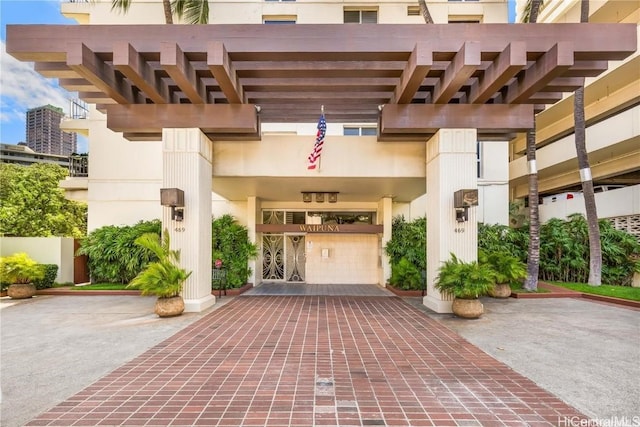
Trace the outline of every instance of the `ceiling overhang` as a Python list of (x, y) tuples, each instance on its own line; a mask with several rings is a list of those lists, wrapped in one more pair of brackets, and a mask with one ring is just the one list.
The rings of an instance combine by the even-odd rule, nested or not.
[(637, 26), (633, 24), (450, 24), (301, 25), (282, 26), (248, 25), (7, 25), (7, 52), (21, 61), (35, 61), (35, 69), (45, 76), (59, 78), (61, 86), (78, 93), (80, 98), (108, 112), (110, 129), (124, 132), (127, 139), (156, 139), (162, 127), (199, 127), (212, 138), (259, 138), (259, 122), (316, 122), (322, 105), (328, 122), (381, 123), (379, 139), (423, 138), (430, 136), (437, 127), (477, 127), (480, 134), (505, 135), (531, 126), (532, 107), (552, 104), (582, 85), (584, 77), (596, 76), (607, 69), (607, 60), (623, 60), (637, 49)]

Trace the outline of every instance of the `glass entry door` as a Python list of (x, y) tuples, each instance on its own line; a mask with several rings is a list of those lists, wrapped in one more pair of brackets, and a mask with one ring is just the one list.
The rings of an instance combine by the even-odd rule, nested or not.
[(306, 257), (305, 252), (305, 235), (293, 234), (263, 234), (263, 281), (280, 281), (298, 283), (305, 283), (305, 278)]

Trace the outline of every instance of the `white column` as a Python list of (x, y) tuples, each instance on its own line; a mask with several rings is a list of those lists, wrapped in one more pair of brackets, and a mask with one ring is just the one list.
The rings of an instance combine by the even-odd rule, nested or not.
[[(260, 210), (260, 202), (258, 198), (254, 196), (250, 196), (247, 200), (247, 221), (248, 237), (249, 241), (255, 244), (259, 248), (261, 246), (257, 240), (256, 225), (258, 222), (258, 217)], [(261, 278), (262, 274), (258, 271), (257, 264), (258, 266), (257, 260), (261, 260), (261, 256), (259, 256), (255, 259), (249, 260), (249, 267), (252, 272), (248, 279), (254, 286), (258, 286), (262, 280)]]
[(383, 232), (381, 237), (380, 256), (380, 262), (381, 266), (379, 284), (386, 288), (386, 284), (391, 275), (391, 267), (389, 258), (385, 250), (387, 243), (391, 240), (392, 234), (392, 197), (384, 197), (379, 201), (378, 214), (378, 224), (383, 224)]
[(427, 205), (426, 213), (427, 227), (427, 293), (422, 302), (429, 308), (439, 313), (451, 312), (452, 298), (443, 295), (433, 287), (441, 263), (449, 259), (452, 252), (463, 261), (472, 261), (477, 259), (477, 231), (476, 208), (468, 208), (468, 222), (456, 222), (453, 199), (455, 190), (464, 189), (477, 189), (476, 151), (477, 133), (475, 129), (440, 129), (427, 143), (426, 149)]
[(215, 298), (211, 292), (211, 229), (212, 213), (211, 209), (212, 187), (212, 142), (198, 129), (163, 129), (163, 188), (178, 188), (184, 190), (184, 221), (173, 221), (170, 208), (163, 208), (162, 226), (169, 231), (172, 248), (181, 250), (181, 265), (188, 271), (192, 272), (183, 287), (182, 295), (185, 300), (185, 312), (199, 312), (215, 304)]

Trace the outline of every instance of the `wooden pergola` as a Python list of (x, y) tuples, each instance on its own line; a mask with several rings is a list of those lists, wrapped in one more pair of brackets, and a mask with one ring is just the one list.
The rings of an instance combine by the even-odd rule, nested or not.
[(259, 139), (261, 122), (316, 122), (323, 104), (328, 122), (379, 123), (379, 140), (424, 140), (441, 128), (477, 128), (480, 137), (501, 137), (533, 127), (533, 111), (556, 102), (582, 84), (583, 78), (597, 76), (607, 69), (607, 60), (623, 60), (637, 49), (637, 27), (633, 24), (579, 24), (331, 25), (272, 25), (70, 25), (7, 25), (7, 52), (21, 61), (35, 61), (35, 70), (47, 77), (58, 78), (60, 85), (107, 113), (109, 128), (132, 140), (159, 140), (162, 128), (197, 127), (213, 139)]

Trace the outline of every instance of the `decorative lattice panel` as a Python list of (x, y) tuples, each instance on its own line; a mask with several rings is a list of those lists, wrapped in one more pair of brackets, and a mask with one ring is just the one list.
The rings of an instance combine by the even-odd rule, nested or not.
[(635, 236), (640, 243), (640, 215), (629, 215), (618, 217), (608, 218), (613, 225), (616, 229), (625, 231)]

